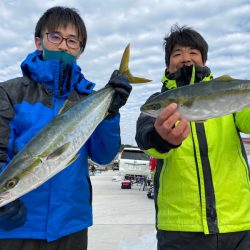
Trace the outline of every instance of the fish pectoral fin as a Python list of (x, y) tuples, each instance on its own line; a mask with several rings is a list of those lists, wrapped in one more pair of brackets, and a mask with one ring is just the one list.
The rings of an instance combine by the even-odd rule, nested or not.
[[(183, 99), (181, 103), (177, 105), (180, 106), (184, 106), (190, 108), (191, 108), (194, 103), (194, 100), (189, 99), (185, 100)], [(174, 100), (173, 101), (174, 103)]]
[(151, 81), (153, 81), (145, 78), (136, 77), (131, 74), (128, 66), (129, 62), (130, 54), (130, 44), (128, 44), (125, 49), (122, 57), (119, 69), (119, 74), (124, 76), (128, 77), (128, 79), (130, 83), (146, 83)]
[(75, 155), (69, 162), (68, 162), (66, 166), (69, 166), (70, 165), (77, 160), (80, 154)]
[(68, 149), (71, 144), (70, 142), (67, 143), (61, 146), (54, 151), (50, 154), (47, 156), (46, 160), (53, 159), (58, 157), (62, 154)]

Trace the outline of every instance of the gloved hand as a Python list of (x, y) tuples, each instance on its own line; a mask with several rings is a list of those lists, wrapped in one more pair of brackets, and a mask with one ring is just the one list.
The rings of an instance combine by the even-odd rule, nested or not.
[(25, 223), (27, 216), (27, 210), (23, 203), (18, 199), (0, 208), (0, 228), (6, 231), (9, 231), (21, 226)]
[(106, 87), (110, 86), (114, 88), (115, 92), (113, 100), (109, 108), (108, 113), (109, 113), (107, 117), (105, 118), (110, 118), (116, 115), (121, 107), (125, 104), (129, 96), (132, 89), (132, 86), (130, 85), (128, 80), (127, 77), (120, 75), (118, 70), (115, 70), (112, 74), (110, 79)]

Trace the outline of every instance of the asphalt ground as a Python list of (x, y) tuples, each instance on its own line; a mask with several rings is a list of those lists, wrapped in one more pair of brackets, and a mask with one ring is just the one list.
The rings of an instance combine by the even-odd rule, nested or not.
[(95, 176), (91, 176), (91, 180), (93, 188), (93, 209), (94, 225), (89, 228), (89, 235), (88, 250), (156, 250), (155, 213), (154, 204), (153, 200), (147, 198), (147, 189), (143, 191), (141, 185), (134, 184), (131, 189), (121, 189), (121, 182), (117, 176), (117, 171), (113, 172), (112, 170), (104, 172)]

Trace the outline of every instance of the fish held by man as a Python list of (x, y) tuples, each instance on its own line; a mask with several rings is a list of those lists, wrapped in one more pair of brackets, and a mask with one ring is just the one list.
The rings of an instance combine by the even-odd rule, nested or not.
[[(0, 176), (0, 207), (5, 205), (36, 188), (64, 169), (76, 160), (78, 156), (78, 152), (93, 132), (98, 125), (106, 116), (114, 94), (112, 87), (105, 87), (83, 99), (77, 103), (72, 103), (68, 102), (58, 116), (53, 120), (28, 142), (26, 146), (14, 157)], [(129, 44), (123, 54), (118, 74), (128, 77), (129, 83), (145, 83), (150, 81), (150, 80), (133, 76), (130, 72), (128, 67), (130, 50)]]
[(177, 110), (180, 114), (181, 118), (187, 119), (189, 121), (203, 122), (209, 119), (218, 117), (233, 113), (250, 106), (250, 80), (244, 80), (234, 79), (227, 75), (225, 75), (207, 82), (202, 82), (181, 87), (164, 92), (151, 98), (148, 102), (141, 106), (141, 112), (153, 117), (157, 117), (163, 110), (167, 106), (172, 103), (177, 103)]

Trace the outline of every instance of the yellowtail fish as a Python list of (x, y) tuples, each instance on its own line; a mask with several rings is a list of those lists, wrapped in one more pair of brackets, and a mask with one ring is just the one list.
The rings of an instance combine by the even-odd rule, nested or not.
[[(93, 132), (98, 125), (106, 116), (114, 94), (114, 90), (110, 87), (106, 87), (90, 95), (77, 103), (73, 103), (67, 102), (60, 114), (39, 132), (36, 136), (32, 138), (22, 150), (14, 157), (0, 176), (0, 207), (1, 207), (27, 193), (36, 188), (64, 169), (76, 160), (78, 156), (78, 152)], [(128, 66), (129, 60), (130, 46), (128, 45), (123, 54), (118, 74), (127, 76), (130, 83), (138, 83), (149, 82), (150, 80), (143, 78), (134, 77), (130, 72)]]
[(162, 112), (165, 107), (172, 103), (176, 103), (178, 112), (180, 113), (181, 117), (191, 121), (202, 122), (212, 118), (215, 118), (236, 112), (246, 107), (250, 107), (250, 80), (244, 80), (234, 79), (227, 75), (225, 75), (207, 82), (202, 82), (181, 87), (171, 90), (162, 93), (153, 97), (140, 108), (141, 112), (153, 117), (157, 117)]

